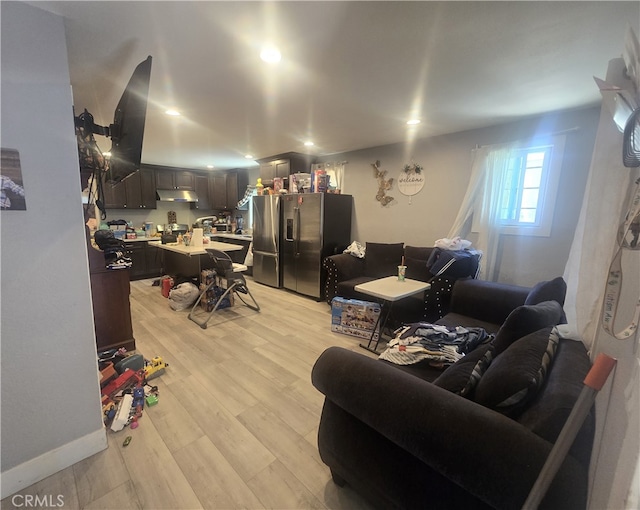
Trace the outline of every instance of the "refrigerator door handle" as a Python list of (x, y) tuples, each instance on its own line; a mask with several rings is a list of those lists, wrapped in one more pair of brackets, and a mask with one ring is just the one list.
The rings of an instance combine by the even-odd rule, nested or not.
[(300, 230), (301, 226), (300, 219), (300, 208), (296, 206), (295, 211), (295, 223), (296, 221), (295, 231), (296, 235), (295, 236), (296, 240), (295, 245), (295, 256), (299, 258), (300, 252)]

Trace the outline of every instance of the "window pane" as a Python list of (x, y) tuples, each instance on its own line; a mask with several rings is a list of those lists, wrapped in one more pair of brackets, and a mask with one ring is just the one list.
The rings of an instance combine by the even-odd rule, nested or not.
[(524, 179), (524, 188), (536, 188), (540, 187), (541, 178), (542, 174), (542, 168), (538, 167), (536, 168), (527, 168), (525, 172)]
[(520, 213), (519, 222), (522, 223), (535, 223), (536, 219), (536, 210), (534, 209), (521, 209)]
[(545, 154), (544, 150), (540, 152), (531, 152), (527, 154), (527, 161), (526, 166), (529, 167), (542, 166), (544, 160)]
[(523, 190), (522, 198), (521, 202), (521, 206), (523, 209), (528, 208), (536, 209), (538, 205), (539, 190), (536, 188), (532, 189), (527, 189)]

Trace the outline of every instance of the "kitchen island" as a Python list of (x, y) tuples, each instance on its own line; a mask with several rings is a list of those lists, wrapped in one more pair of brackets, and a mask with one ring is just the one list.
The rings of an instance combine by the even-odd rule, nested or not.
[(213, 261), (206, 251), (207, 248), (219, 250), (225, 252), (232, 252), (244, 249), (242, 245), (212, 241), (202, 246), (186, 246), (181, 244), (173, 243), (164, 244), (158, 243), (150, 243), (149, 246), (153, 246), (161, 250), (163, 273), (168, 275), (199, 279), (202, 269), (212, 269), (214, 265)]

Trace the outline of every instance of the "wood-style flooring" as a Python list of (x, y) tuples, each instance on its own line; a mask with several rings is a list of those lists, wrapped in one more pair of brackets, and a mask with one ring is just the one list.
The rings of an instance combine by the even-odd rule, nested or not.
[[(330, 332), (330, 306), (285, 290), (257, 284), (247, 276), (248, 285), (262, 308), (259, 313), (241, 305), (214, 313), (205, 331), (187, 318), (188, 311), (173, 311), (152, 279), (132, 282), (131, 308), (137, 351), (147, 358), (159, 355), (170, 364), (165, 374), (151, 382), (159, 387), (159, 404), (145, 409), (138, 429), (108, 432), (109, 448), (17, 493), (41, 497), (63, 495), (64, 509), (325, 509), (366, 509), (371, 508), (348, 487), (339, 488), (332, 482), (329, 470), (319, 458), (315, 439), (324, 397), (311, 385), (310, 374), (315, 360), (328, 346), (337, 345), (373, 356), (357, 346), (359, 339)], [(2, 509), (16, 508), (10, 495), (2, 501)], [(129, 434), (133, 439), (126, 448), (121, 445)], [(24, 508), (24, 497), (16, 500)]]

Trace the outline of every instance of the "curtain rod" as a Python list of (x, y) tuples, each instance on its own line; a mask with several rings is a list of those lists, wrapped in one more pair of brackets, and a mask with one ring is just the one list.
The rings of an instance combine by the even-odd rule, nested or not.
[(567, 128), (567, 129), (554, 132), (539, 134), (529, 137), (525, 139), (519, 139), (507, 142), (503, 142), (492, 144), (480, 145), (476, 144), (474, 148), (476, 150), (483, 147), (488, 147), (502, 145), (512, 144), (527, 141), (534, 139), (543, 137), (556, 136), (573, 132), (580, 130), (582, 128), (575, 126), (577, 127)]

